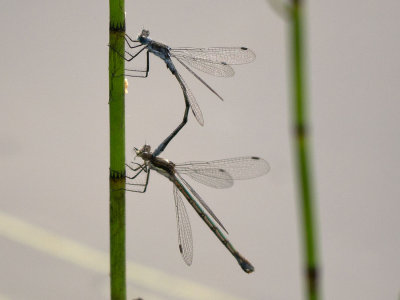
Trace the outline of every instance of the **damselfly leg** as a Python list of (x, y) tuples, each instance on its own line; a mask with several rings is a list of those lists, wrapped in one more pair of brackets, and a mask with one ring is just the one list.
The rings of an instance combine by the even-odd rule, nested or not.
[[(125, 71), (134, 72), (145, 73), (145, 75), (133, 75), (125, 73), (125, 76), (131, 77), (142, 78), (146, 78), (148, 77), (149, 69), (149, 53), (147, 50), (146, 55), (146, 70), (139, 70), (129, 69), (125, 69)], [(125, 58), (124, 59), (129, 62), (130, 61), (140, 54), (145, 48), (144, 48), (139, 51), (139, 52), (132, 56), (129, 52), (125, 51), (127, 53), (132, 57), (129, 60)]]
[(146, 172), (146, 178), (145, 183), (134, 183), (126, 182), (126, 185), (137, 187), (141, 187), (143, 189), (139, 190), (125, 189), (127, 191), (142, 193), (146, 192), (149, 180), (150, 173), (150, 169), (144, 164), (141, 165), (137, 163), (131, 162), (139, 167), (135, 167), (137, 168), (132, 167), (128, 164), (126, 164), (126, 168), (127, 167), (132, 171), (136, 172), (136, 174), (132, 176), (126, 176), (125, 175), (126, 179), (133, 180), (137, 178), (142, 172)]
[(141, 173), (139, 172), (146, 171), (144, 172), (148, 171), (145, 169), (147, 169), (145, 164), (139, 164), (134, 162), (130, 162), (133, 164), (139, 166), (135, 168), (134, 168), (129, 165), (130, 164), (125, 164), (125, 166), (129, 168), (131, 170), (135, 172), (139, 170), (142, 170), (138, 172), (135, 176), (135, 177), (130, 178), (130, 177), (127, 178), (132, 179), (133, 179), (138, 175)]
[[(126, 61), (129, 62), (131, 61), (144, 51), (148, 47), (141, 44), (135, 46), (131, 46), (126, 38), (125, 39), (125, 40), (129, 48), (133, 49), (135, 48), (142, 47), (144, 47), (136, 52), (136, 53), (132, 54), (128, 51), (125, 50), (123, 54), (118, 51), (113, 47), (110, 44), (110, 48), (114, 51), (122, 58)], [(136, 75), (126, 74), (125, 72), (125, 76), (132, 77), (142, 78), (146, 78), (148, 77), (149, 69), (149, 53), (147, 50), (146, 55), (147, 57), (146, 70), (125, 69), (125, 71), (134, 72), (145, 73), (145, 75)], [(124, 56), (128, 54), (128, 57)]]
[[(125, 37), (124, 35), (125, 40), (128, 45), (128, 47), (132, 49), (135, 48), (142, 46), (144, 45), (142, 43), (141, 45), (140, 41), (132, 39), (129, 35), (125, 33)], [(129, 43), (129, 39), (132, 43), (139, 43), (138, 45), (134, 46), (133, 46)]]
[[(129, 35), (125, 34), (125, 41), (128, 46), (130, 49), (134, 49), (143, 46), (141, 47), (144, 47), (134, 54), (133, 55), (127, 51), (125, 51), (130, 57), (129, 59), (123, 58), (128, 62), (130, 62), (146, 49), (148, 50), (147, 46), (142, 44), (137, 40), (133, 40)], [(146, 56), (147, 56), (146, 69), (147, 70), (141, 70), (125, 69), (125, 71), (136, 72), (142, 72), (146, 74), (143, 76), (139, 75), (135, 75), (125, 74), (126, 76), (131, 77), (135, 77), (144, 78), (148, 77), (149, 69), (149, 51), (147, 51)], [(132, 43), (140, 43), (137, 45), (133, 46), (129, 43), (129, 39)]]

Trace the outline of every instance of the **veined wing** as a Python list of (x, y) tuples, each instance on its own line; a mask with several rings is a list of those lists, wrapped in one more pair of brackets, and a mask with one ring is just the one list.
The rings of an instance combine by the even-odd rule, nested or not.
[(212, 92), (218, 97), (222, 100), (224, 99), (210, 86), (198, 75), (186, 65), (183, 61), (176, 57), (175, 57), (179, 63), (183, 66), (194, 76), (202, 83)]
[(222, 223), (213, 212), (207, 204), (201, 197), (182, 177), (177, 171), (175, 174), (176, 177), (179, 181), (185, 188), (189, 190), (189, 191), (192, 195), (194, 197), (199, 201), (201, 205), (209, 214), (218, 224), (226, 233), (228, 233)]
[(232, 67), (225, 63), (221, 62), (217, 62), (202, 58), (189, 56), (176, 53), (177, 54), (171, 53), (171, 56), (174, 57), (181, 62), (183, 61), (186, 64), (196, 69), (208, 74), (219, 77), (231, 77), (234, 75), (234, 71)]
[(201, 48), (181, 47), (179, 48), (174, 48), (170, 49), (171, 54), (175, 56), (181, 57), (185, 56), (192, 59), (197, 58), (208, 60), (215, 63), (221, 63), (229, 65), (233, 65), (249, 63), (255, 60), (256, 55), (253, 51), (245, 47), (221, 47)]
[(189, 88), (183, 79), (177, 71), (176, 70), (175, 75), (180, 85), (185, 97), (189, 103), (193, 114), (200, 125), (202, 126), (204, 125), (204, 121), (202, 113), (200, 108), (194, 96)]
[(230, 188), (233, 184), (233, 179), (231, 175), (225, 170), (218, 167), (219, 166), (213, 167), (207, 167), (199, 166), (194, 164), (190, 165), (182, 164), (184, 165), (176, 165), (175, 169), (181, 174), (185, 174), (193, 179), (198, 182), (211, 187), (220, 189), (225, 188)]
[(173, 191), (175, 203), (177, 223), (178, 236), (179, 250), (184, 260), (187, 265), (191, 265), (193, 257), (193, 245), (191, 229), (190, 222), (181, 196), (175, 184), (173, 187)]
[[(214, 187), (213, 185), (205, 183), (206, 181), (197, 180), (201, 177), (210, 177), (210, 180), (215, 179), (216, 182), (227, 180), (227, 174), (230, 175), (231, 179), (236, 180), (250, 179), (264, 175), (269, 172), (270, 168), (269, 164), (264, 159), (253, 156), (247, 156), (245, 157), (241, 157), (218, 160), (207, 162), (188, 162), (181, 164), (176, 164), (175, 169), (182, 174), (186, 174), (201, 183)], [(201, 173), (201, 176), (197, 175)]]

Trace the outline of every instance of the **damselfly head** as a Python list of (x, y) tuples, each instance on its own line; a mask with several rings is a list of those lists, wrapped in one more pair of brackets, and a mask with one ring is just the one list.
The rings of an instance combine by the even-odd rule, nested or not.
[(141, 151), (145, 153), (150, 153), (151, 150), (151, 146), (146, 144), (142, 147)]
[(134, 147), (134, 150), (136, 154), (136, 156), (143, 157), (141, 156), (145, 153), (150, 153), (151, 150), (151, 146), (146, 144), (140, 149), (136, 149), (138, 148)]
[(143, 29), (142, 30), (142, 31), (140, 35), (139, 36), (139, 37), (143, 37), (147, 38), (149, 36), (150, 32), (149, 30)]

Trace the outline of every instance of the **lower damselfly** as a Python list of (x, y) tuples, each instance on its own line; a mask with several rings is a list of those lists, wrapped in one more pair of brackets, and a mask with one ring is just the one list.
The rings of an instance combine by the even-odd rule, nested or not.
[[(241, 267), (246, 273), (250, 273), (254, 271), (252, 264), (237, 251), (226, 237), (222, 231), (227, 232), (225, 228), (221, 222), (206, 203), (194, 189), (193, 189), (181, 175), (186, 175), (199, 182), (208, 186), (216, 188), (227, 188), (232, 186), (234, 180), (249, 179), (265, 175), (270, 170), (270, 166), (264, 159), (253, 156), (249, 156), (225, 159), (206, 162), (188, 162), (180, 164), (176, 164), (166, 159), (154, 156), (149, 145), (145, 145), (140, 149), (134, 148), (135, 154), (145, 162), (141, 164), (133, 163), (126, 165), (130, 170), (136, 172), (133, 176), (127, 176), (127, 184), (130, 188), (125, 190), (144, 193), (147, 188), (149, 179), (150, 171), (154, 170), (169, 179), (173, 184), (173, 192), (175, 201), (178, 235), (179, 250), (186, 264), (191, 265), (193, 257), (193, 246), (191, 228), (189, 220), (182, 197), (186, 199), (200, 217), (221, 242), (235, 258)], [(134, 181), (143, 171), (146, 175), (146, 183), (135, 183)]]

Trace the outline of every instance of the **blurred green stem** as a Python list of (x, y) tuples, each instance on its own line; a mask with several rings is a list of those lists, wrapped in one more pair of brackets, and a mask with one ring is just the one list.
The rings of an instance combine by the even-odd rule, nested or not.
[(310, 153), (309, 140), (309, 128), (307, 112), (306, 83), (306, 78), (304, 46), (304, 30), (303, 26), (304, 10), (304, 1), (300, 0), (292, 0), (292, 5), (290, 11), (290, 34), (292, 57), (292, 72), (293, 76), (292, 81), (292, 95), (293, 133), (296, 159), (297, 163), (297, 172), (299, 196), (299, 207), (301, 215), (301, 220), (303, 247), (303, 263), (305, 266), (305, 278), (307, 299), (315, 300), (320, 298), (320, 285), (317, 240), (317, 225), (315, 221), (314, 210), (314, 200), (312, 186)]
[(112, 300), (126, 300), (126, 272), (125, 235), (125, 127), (125, 111), (124, 70), (124, 59), (116, 53), (124, 53), (125, 16), (124, 7), (124, 0), (110, 0), (109, 51), (109, 110), (110, 132), (110, 169), (109, 178), (110, 198), (109, 202), (110, 224), (110, 286)]

